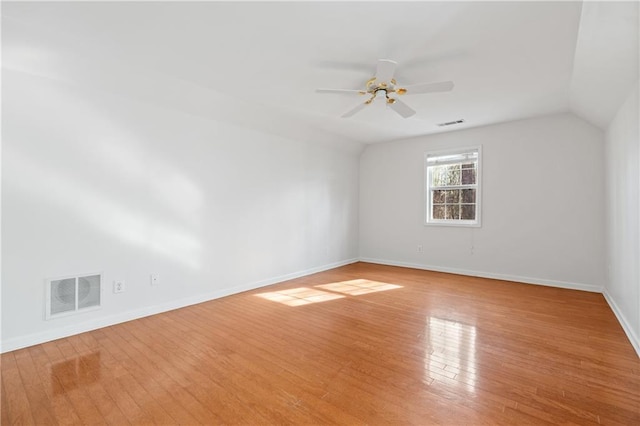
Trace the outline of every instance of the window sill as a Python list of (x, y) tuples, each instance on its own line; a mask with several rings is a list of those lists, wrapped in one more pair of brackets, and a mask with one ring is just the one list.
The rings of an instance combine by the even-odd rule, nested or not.
[(474, 227), (478, 228), (481, 227), (481, 223), (476, 221), (455, 221), (457, 222), (449, 221), (432, 221), (423, 223), (426, 226), (434, 226), (457, 227)]

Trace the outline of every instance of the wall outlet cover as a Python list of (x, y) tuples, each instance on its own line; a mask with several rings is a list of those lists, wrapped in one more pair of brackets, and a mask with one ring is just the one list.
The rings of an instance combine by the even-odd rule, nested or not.
[(113, 292), (116, 293), (121, 293), (125, 291), (125, 282), (124, 280), (120, 280), (118, 281), (114, 281), (113, 288)]

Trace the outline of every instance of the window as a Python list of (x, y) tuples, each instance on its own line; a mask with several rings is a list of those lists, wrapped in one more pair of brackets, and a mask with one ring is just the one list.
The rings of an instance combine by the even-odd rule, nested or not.
[(425, 154), (426, 205), (426, 224), (473, 226), (480, 226), (480, 147), (444, 152), (433, 152)]

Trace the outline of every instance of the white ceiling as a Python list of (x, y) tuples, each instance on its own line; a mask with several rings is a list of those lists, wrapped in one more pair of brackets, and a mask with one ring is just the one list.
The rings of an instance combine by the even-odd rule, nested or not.
[[(435, 124), (464, 118), (465, 123), (445, 130), (490, 124), (575, 109), (586, 103), (597, 103), (597, 95), (572, 101), (570, 93), (589, 93), (590, 82), (611, 79), (611, 70), (592, 78), (584, 71), (573, 85), (574, 57), (584, 58), (576, 53), (582, 7), (581, 2), (387, 2), (169, 3), (138, 2), (134, 3), (3, 3), (3, 68), (54, 78), (200, 115), (281, 132), (284, 125), (299, 133), (310, 127), (323, 134), (368, 143), (379, 142), (444, 131)], [(408, 120), (400, 117), (380, 102), (349, 119), (339, 117), (363, 98), (314, 92), (319, 87), (360, 89), (373, 74), (379, 58), (398, 61), (397, 81), (402, 85), (449, 80), (456, 82), (453, 92), (411, 96), (403, 99), (419, 113)], [(601, 126), (607, 120), (596, 113), (581, 114)], [(619, 93), (629, 89), (628, 75), (619, 84)], [(587, 51), (591, 45), (584, 34), (580, 42)], [(582, 60), (582, 71), (593, 65)], [(589, 21), (598, 29), (598, 18)]]

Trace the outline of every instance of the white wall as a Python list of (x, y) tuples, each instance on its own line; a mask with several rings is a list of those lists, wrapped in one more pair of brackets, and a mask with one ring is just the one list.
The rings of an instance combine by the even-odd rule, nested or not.
[[(369, 261), (573, 288), (601, 291), (605, 279), (604, 190), (603, 135), (601, 131), (571, 114), (556, 115), (369, 146), (362, 153), (360, 169), (360, 257)], [(425, 151), (482, 145), (482, 226), (478, 228), (424, 226), (423, 155)], [(422, 254), (417, 251), (417, 245), (425, 246)]]
[(608, 270), (608, 280), (604, 293), (640, 356), (640, 243), (639, 239), (640, 229), (640, 170), (639, 89), (637, 85), (630, 93), (626, 101), (620, 108), (606, 133), (606, 157), (607, 173), (606, 180)]
[[(250, 121), (234, 111), (236, 121), (205, 118), (167, 107), (142, 101), (106, 91), (3, 68), (2, 249), (2, 347), (4, 351), (235, 292), (350, 262), (357, 258), (358, 184), (359, 145), (329, 140), (324, 143), (278, 135), (278, 131), (253, 130), (241, 122)], [(105, 287), (102, 310), (70, 317), (44, 321), (45, 277), (103, 271)], [(126, 292), (114, 295), (110, 287), (115, 279), (126, 281)], [(160, 286), (150, 286), (150, 273), (160, 274)], [(274, 123), (262, 121), (262, 128)]]

